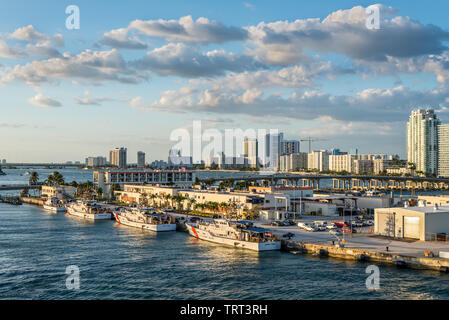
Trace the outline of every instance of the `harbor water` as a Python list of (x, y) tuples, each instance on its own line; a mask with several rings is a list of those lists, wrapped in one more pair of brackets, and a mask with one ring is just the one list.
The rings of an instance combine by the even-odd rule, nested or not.
[[(225, 247), (195, 239), (186, 233), (176, 232), (159, 234), (141, 231), (117, 224), (113, 221), (89, 222), (62, 214), (48, 213), (39, 207), (30, 205), (14, 206), (0, 203), (0, 299), (449, 299), (449, 275), (433, 271), (421, 271), (397, 268), (393, 266), (378, 264), (380, 271), (380, 290), (373, 291), (366, 288), (367, 268), (370, 264), (278, 252), (255, 252)], [(67, 266), (78, 266), (80, 273), (80, 290), (69, 290), (66, 286)], [(91, 179), (91, 172), (77, 169), (60, 169), (67, 181), (83, 181)], [(6, 170), (7, 176), (0, 177), (0, 184), (23, 182), (27, 180), (21, 169)], [(41, 169), (39, 173), (41, 180), (54, 170)]]

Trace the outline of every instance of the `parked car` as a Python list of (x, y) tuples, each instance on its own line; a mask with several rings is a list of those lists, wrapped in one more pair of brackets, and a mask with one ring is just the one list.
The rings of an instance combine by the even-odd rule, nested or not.
[(337, 229), (338, 227), (333, 223), (331, 224), (326, 225), (326, 229), (331, 230)]
[(280, 226), (281, 224), (281, 222), (277, 221), (273, 221), (272, 223), (271, 221), (271, 226)]
[[(341, 231), (345, 233), (351, 233), (351, 228), (349, 227), (344, 227), (340, 229), (342, 230)], [(356, 231), (353, 227), (352, 232), (352, 233), (356, 233)]]
[(344, 233), (339, 229), (333, 229), (329, 231), (329, 234), (334, 235), (341, 235)]
[(306, 226), (308, 226), (308, 224), (303, 222), (298, 222), (298, 224), (297, 224), (299, 228), (304, 229), (305, 229)]
[(317, 231), (326, 231), (326, 227), (322, 225), (317, 225), (313, 226), (315, 227)]
[(313, 226), (307, 225), (308, 226), (304, 227), (305, 230), (311, 232), (315, 232), (319, 230), (317, 228)]

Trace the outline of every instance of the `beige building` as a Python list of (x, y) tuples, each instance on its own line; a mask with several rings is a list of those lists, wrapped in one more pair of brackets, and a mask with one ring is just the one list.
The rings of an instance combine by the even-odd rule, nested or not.
[(70, 186), (47, 186), (43, 185), (42, 188), (41, 195), (44, 197), (61, 199), (59, 200), (70, 198), (75, 198), (75, 196), (77, 188)]
[(375, 220), (374, 233), (381, 235), (402, 238), (418, 239), (424, 241), (431, 239), (435, 239), (436, 234), (444, 233), (449, 234), (449, 206), (422, 206), (418, 207), (405, 207), (389, 208), (375, 209)]
[(329, 171), (340, 172), (344, 171), (348, 172), (352, 172), (353, 162), (356, 158), (356, 155), (347, 154), (343, 154), (341, 155), (330, 155), (329, 158)]
[(308, 154), (306, 153), (292, 153), (294, 154), (289, 154), (281, 156), (280, 155), (280, 160), (279, 162), (280, 166), (279, 170), (283, 172), (287, 172), (304, 170), (308, 168), (308, 163), (307, 165), (308, 158)]
[(420, 202), (424, 204), (426, 206), (434, 206), (435, 204), (439, 206), (448, 206), (449, 204), (449, 195), (430, 196), (428, 195), (419, 195), (418, 198), (418, 202)]

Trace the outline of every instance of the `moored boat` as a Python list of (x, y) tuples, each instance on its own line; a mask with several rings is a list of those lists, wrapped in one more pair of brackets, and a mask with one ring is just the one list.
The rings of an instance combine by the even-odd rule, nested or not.
[(49, 211), (57, 213), (62, 212), (66, 212), (66, 209), (64, 205), (60, 203), (60, 201), (56, 198), (50, 198), (46, 200), (43, 205), (43, 208)]
[(142, 229), (143, 230), (149, 230), (157, 232), (174, 231), (176, 230), (176, 225), (175, 218), (171, 216), (164, 214), (157, 213), (151, 209), (132, 208), (128, 209), (122, 209), (119, 211), (114, 211), (113, 213), (114, 217), (118, 223), (129, 226)]
[(70, 203), (65, 206), (68, 214), (86, 219), (93, 220), (108, 220), (112, 219), (112, 214), (110, 211), (110, 209), (104, 206), (100, 205), (94, 201), (76, 200), (78, 201)]
[(281, 244), (280, 239), (267, 229), (254, 227), (252, 224), (245, 221), (235, 221), (223, 219), (215, 219), (212, 221), (208, 221), (186, 222), (186, 227), (189, 234), (198, 239), (204, 240), (220, 244), (257, 251), (280, 250)]

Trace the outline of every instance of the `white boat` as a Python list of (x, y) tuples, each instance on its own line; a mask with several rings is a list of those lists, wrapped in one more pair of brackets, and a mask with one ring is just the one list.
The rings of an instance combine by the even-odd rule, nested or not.
[(160, 214), (156, 213), (153, 209), (147, 209), (132, 208), (128, 209), (123, 209), (120, 211), (114, 211), (113, 214), (116, 221), (121, 224), (137, 228), (144, 230), (148, 230), (157, 232), (176, 231), (176, 225), (175, 218), (171, 216), (164, 214)]
[(43, 207), (43, 208), (49, 211), (57, 213), (62, 212), (66, 212), (66, 209), (64, 205), (60, 203), (58, 199), (56, 198), (49, 198), (44, 202)]
[(186, 227), (190, 235), (198, 239), (205, 240), (220, 244), (257, 251), (280, 250), (281, 244), (279, 238), (274, 236), (273, 233), (266, 229), (253, 227), (252, 224), (245, 221), (235, 221), (224, 219), (215, 219), (209, 222), (205, 221), (199, 221), (196, 223), (186, 222)]
[(66, 205), (66, 209), (68, 214), (86, 219), (93, 220), (108, 220), (112, 219), (112, 213), (106, 211), (110, 209), (98, 204), (94, 201), (77, 200), (77, 201)]

